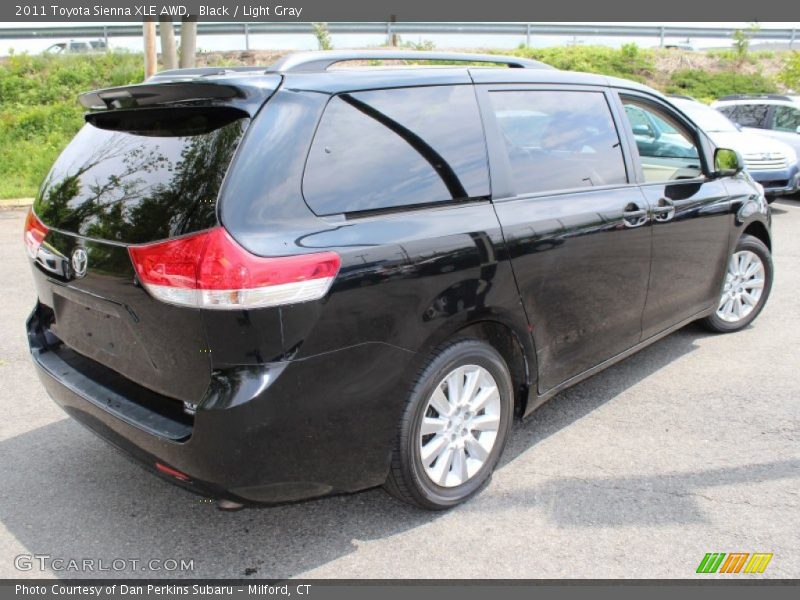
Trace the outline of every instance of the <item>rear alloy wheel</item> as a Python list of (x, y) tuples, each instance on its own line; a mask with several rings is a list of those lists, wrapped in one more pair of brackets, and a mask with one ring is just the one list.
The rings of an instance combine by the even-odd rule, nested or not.
[(502, 357), (489, 345), (482, 341), (469, 339), (455, 342), (434, 353), (413, 387), (401, 425), (393, 456), (392, 468), (386, 486), (389, 491), (404, 501), (432, 510), (445, 509), (464, 501), (478, 491), (489, 479), (503, 449), (512, 420), (513, 404), (513, 391), (510, 374)]
[(724, 283), (715, 313), (703, 321), (708, 328), (717, 332), (731, 332), (741, 330), (754, 320), (764, 306), (772, 286), (773, 270), (771, 256), (767, 247), (755, 237), (743, 235), (728, 262)]
[(477, 365), (466, 365), (454, 369), (443, 378), (429, 397), (420, 429), (418, 449), (424, 472), (433, 483), (443, 487), (454, 487), (464, 484), (481, 469), (490, 455), (495, 443), (500, 422), (501, 406), (500, 395), (496, 381), (486, 369)]

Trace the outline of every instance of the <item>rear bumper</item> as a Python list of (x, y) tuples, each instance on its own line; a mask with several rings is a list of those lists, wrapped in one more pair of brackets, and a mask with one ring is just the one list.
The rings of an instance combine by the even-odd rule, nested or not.
[(765, 193), (773, 195), (782, 194), (791, 194), (797, 192), (800, 188), (800, 173), (796, 165), (782, 171), (768, 171), (750, 170), (749, 172), (753, 179), (763, 186)]
[[(365, 344), (301, 360), (236, 367), (215, 372), (194, 417), (180, 416), (172, 405), (169, 410), (153, 409), (156, 400), (130, 382), (120, 386), (110, 381), (110, 376), (95, 377), (91, 368), (78, 367), (63, 358), (59, 341), (40, 328), (36, 309), (27, 322), (32, 358), (39, 376), (50, 396), (73, 418), (156, 473), (206, 496), (249, 502), (276, 503), (364, 489), (382, 484), (388, 472), (391, 446), (402, 409), (405, 389), (399, 383), (414, 354), (385, 344)], [(187, 475), (186, 481), (164, 475), (156, 469), (156, 462)]]

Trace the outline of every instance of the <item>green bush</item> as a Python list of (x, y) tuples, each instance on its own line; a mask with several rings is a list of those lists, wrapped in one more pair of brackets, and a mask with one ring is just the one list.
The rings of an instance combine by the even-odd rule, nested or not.
[(786, 56), (781, 70), (778, 77), (783, 84), (796, 91), (800, 91), (800, 51), (793, 51)]
[(712, 100), (728, 94), (761, 93), (772, 93), (777, 91), (776, 83), (771, 79), (760, 74), (745, 74), (734, 71), (711, 72), (694, 69), (686, 69), (673, 72), (665, 88), (666, 93), (672, 93), (692, 96), (700, 100)]
[(142, 56), (124, 52), (85, 56), (45, 56), (14, 55), (0, 62), (0, 198), (30, 196), (34, 195), (56, 157), (83, 123), (83, 111), (77, 100), (78, 94), (88, 90), (140, 82), (144, 78)]
[(635, 44), (625, 44), (620, 49), (597, 46), (575, 46), (540, 48), (517, 48), (512, 54), (541, 61), (559, 69), (595, 73), (625, 78), (643, 82), (651, 76), (654, 70), (654, 56), (652, 50), (641, 49)]

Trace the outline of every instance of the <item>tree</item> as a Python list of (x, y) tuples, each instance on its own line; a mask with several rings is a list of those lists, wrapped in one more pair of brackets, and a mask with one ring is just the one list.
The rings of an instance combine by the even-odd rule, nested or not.
[(155, 22), (151, 20), (146, 20), (143, 24), (144, 57), (145, 67), (145, 80), (154, 75), (157, 70), (157, 57), (155, 35)]
[(182, 19), (181, 32), (180, 63), (180, 68), (191, 68), (195, 66), (196, 62), (196, 47), (197, 25), (197, 16), (187, 16)]
[(736, 30), (732, 36), (734, 41), (733, 45), (737, 58), (740, 62), (746, 59), (749, 47), (750, 36), (759, 31), (760, 27), (757, 23), (753, 23), (748, 27), (747, 31), (743, 30)]
[(333, 49), (333, 46), (328, 28), (327, 23), (312, 23), (314, 34), (317, 40), (320, 50), (329, 50)]
[(163, 15), (159, 17), (159, 31), (161, 42), (161, 50), (164, 69), (168, 70), (177, 68), (178, 64), (176, 44), (172, 19), (167, 15)]

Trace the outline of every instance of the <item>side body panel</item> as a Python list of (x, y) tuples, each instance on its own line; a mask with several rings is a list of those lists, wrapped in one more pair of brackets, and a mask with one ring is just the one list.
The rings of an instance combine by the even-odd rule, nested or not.
[[(532, 91), (552, 89), (597, 94), (598, 87), (490, 85), (479, 87), (490, 153), (494, 201), (525, 309), (532, 328), (539, 373), (538, 392), (543, 393), (638, 343), (641, 332), (641, 316), (646, 297), (651, 255), (651, 229), (646, 221), (633, 226), (623, 214), (632, 210), (647, 210), (646, 201), (637, 186), (630, 184), (530, 194), (518, 194), (511, 179), (504, 138), (497, 125), (489, 94), (509, 90)], [(630, 171), (629, 151), (624, 145), (621, 159)], [(614, 115), (610, 95), (599, 88)]]
[(642, 189), (651, 205), (658, 206), (662, 199), (668, 199), (674, 207), (674, 216), (667, 222), (653, 221), (653, 254), (649, 290), (643, 318), (643, 338), (647, 338), (669, 327), (675, 323), (698, 313), (715, 303), (718, 298), (726, 268), (733, 217), (733, 208), (723, 181), (711, 180), (706, 182), (644, 185)]
[(735, 210), (723, 180), (710, 178), (709, 174), (713, 167), (713, 144), (695, 125), (673, 106), (652, 95), (620, 89), (618, 101), (627, 98), (667, 115), (686, 130), (693, 138), (703, 175), (689, 179), (678, 178), (663, 182), (646, 183), (636, 146), (635, 137), (627, 119), (623, 120), (623, 128), (629, 141), (642, 191), (653, 211), (651, 218), (653, 234), (652, 264), (647, 300), (642, 319), (642, 339), (646, 339), (713, 306), (718, 299), (726, 267)]
[(502, 224), (524, 305), (532, 326), (540, 372), (538, 389), (541, 393), (638, 343), (641, 332), (641, 316), (647, 292), (652, 233), (650, 227), (627, 228), (623, 219), (624, 208), (631, 203), (644, 204), (640, 192), (636, 187), (556, 195), (552, 197), (521, 198), (497, 203), (497, 212)]
[[(220, 205), (220, 220), (243, 247), (264, 256), (333, 250), (341, 256), (342, 267), (326, 299), (280, 308), (286, 370), (258, 383), (258, 369), (275, 357), (255, 355), (259, 340), (254, 333), (241, 333), (251, 350), (233, 361), (219, 362), (212, 351), (213, 370), (222, 390), (251, 379), (253, 426), (267, 418), (272, 435), (263, 435), (265, 448), (305, 446), (309, 451), (296, 453), (292, 459), (296, 473), (317, 473), (338, 490), (353, 490), (382, 482), (388, 470), (392, 441), (410, 387), (428, 352), (463, 327), (483, 321), (497, 321), (512, 330), (523, 352), (532, 354), (526, 322), (493, 205), (488, 198), (372, 214), (317, 217), (308, 208), (302, 194), (303, 173), (316, 126), (330, 95), (283, 89), (270, 100), (269, 110), (255, 120), (227, 179)], [(243, 315), (215, 314), (204, 316), (211, 345), (238, 330), (235, 324)], [(203, 423), (202, 405), (197, 416), (198, 427)]]

